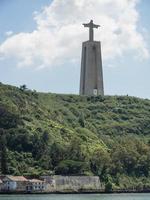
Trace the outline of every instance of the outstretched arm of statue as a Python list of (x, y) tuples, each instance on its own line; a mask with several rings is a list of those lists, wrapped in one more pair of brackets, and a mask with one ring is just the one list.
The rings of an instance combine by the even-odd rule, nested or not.
[(93, 28), (99, 28), (100, 26), (101, 25), (97, 25), (93, 24)]
[(86, 24), (82, 24), (85, 26), (83, 27), (89, 27), (90, 25), (90, 23)]

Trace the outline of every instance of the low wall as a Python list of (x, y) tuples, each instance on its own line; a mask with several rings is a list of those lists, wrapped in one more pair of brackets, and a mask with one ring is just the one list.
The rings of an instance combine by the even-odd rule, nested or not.
[(46, 191), (47, 192), (57, 192), (64, 193), (81, 192), (99, 192), (104, 190), (104, 186), (101, 183), (99, 179), (99, 177), (95, 176), (60, 176), (54, 175), (56, 176), (42, 176), (41, 178), (45, 180), (47, 184)]

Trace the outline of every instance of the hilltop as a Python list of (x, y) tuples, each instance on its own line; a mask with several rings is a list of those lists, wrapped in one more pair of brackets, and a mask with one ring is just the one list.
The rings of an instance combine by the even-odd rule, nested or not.
[(98, 175), (106, 185), (108, 189), (115, 188), (134, 188), (138, 189), (145, 188), (150, 188), (150, 100), (126, 96), (101, 96), (93, 97), (73, 95), (63, 95), (47, 93), (40, 93), (26, 89), (24, 86), (19, 88), (12, 86), (1, 84), (0, 85), (0, 133), (1, 169), (1, 173), (5, 174), (24, 175), (37, 175), (52, 174), (75, 175)]

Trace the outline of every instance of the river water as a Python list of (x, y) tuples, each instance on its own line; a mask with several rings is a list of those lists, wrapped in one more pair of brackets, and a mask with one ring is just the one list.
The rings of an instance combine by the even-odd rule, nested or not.
[(56, 194), (58, 195), (52, 194), (48, 194), (50, 195), (0, 195), (0, 200), (150, 200), (150, 194), (71, 194), (73, 195), (67, 194), (69, 195), (63, 194)]

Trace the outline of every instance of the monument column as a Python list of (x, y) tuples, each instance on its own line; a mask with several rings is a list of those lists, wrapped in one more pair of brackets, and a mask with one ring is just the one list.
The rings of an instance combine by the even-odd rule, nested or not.
[(95, 25), (91, 19), (90, 23), (86, 24), (83, 24), (84, 26), (89, 28), (89, 41), (83, 42), (82, 47), (81, 69), (80, 82), (80, 95), (91, 95), (89, 96), (96, 95), (104, 95), (103, 80), (102, 64), (101, 51), (101, 43), (98, 41), (94, 41), (94, 33), (93, 29), (99, 27), (99, 25)]

